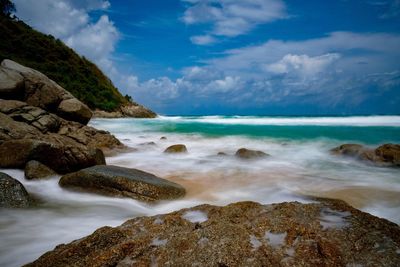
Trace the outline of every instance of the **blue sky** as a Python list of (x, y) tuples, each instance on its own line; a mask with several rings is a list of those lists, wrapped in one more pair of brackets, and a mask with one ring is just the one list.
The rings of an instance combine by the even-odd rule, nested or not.
[(162, 114), (231, 114), (246, 115), (271, 114), (275, 115), (368, 114), (400, 114), (400, 0), (358, 0), (316, 1), (250, 0), (170, 0), (126, 1), (82, 0), (15, 0), (18, 16), (36, 29), (56, 36), (80, 53), (95, 62), (112, 80), (122, 93), (132, 95), (136, 101)]

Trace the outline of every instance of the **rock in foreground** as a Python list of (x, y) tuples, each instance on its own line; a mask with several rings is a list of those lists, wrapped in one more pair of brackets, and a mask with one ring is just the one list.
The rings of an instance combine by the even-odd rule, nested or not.
[(114, 196), (127, 197), (147, 201), (154, 201), (158, 200), (179, 198), (185, 195), (185, 189), (179, 185), (151, 174), (136, 169), (132, 169), (115, 166), (96, 166), (87, 168), (74, 173), (67, 174), (60, 179), (59, 184), (63, 187), (80, 189), (86, 191)]
[(25, 178), (29, 180), (46, 178), (57, 174), (51, 169), (45, 165), (35, 160), (31, 160), (25, 165), (25, 169), (24, 172)]
[(0, 207), (15, 208), (28, 207), (30, 203), (30, 198), (28, 193), (24, 187), (19, 181), (4, 173), (0, 172)]
[(398, 225), (352, 208), (343, 201), (323, 199), (319, 199), (319, 203), (303, 204), (296, 202), (267, 205), (250, 202), (242, 202), (222, 207), (203, 205), (163, 215), (136, 218), (128, 221), (116, 228), (104, 227), (97, 230), (91, 235), (66, 245), (59, 245), (52, 251), (45, 254), (27, 266), (400, 266), (400, 229)]

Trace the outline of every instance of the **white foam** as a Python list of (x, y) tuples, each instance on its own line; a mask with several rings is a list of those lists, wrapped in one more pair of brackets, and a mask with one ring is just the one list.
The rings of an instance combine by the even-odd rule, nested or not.
[(195, 122), (206, 123), (221, 124), (244, 125), (308, 125), (331, 126), (400, 126), (400, 116), (360, 116), (338, 117), (264, 117), (242, 116), (227, 117), (219, 116), (182, 117), (159, 116), (159, 120), (179, 122)]
[(325, 208), (321, 210), (320, 221), (320, 223), (323, 229), (325, 230), (330, 228), (339, 229), (349, 226), (349, 222), (347, 220), (351, 215), (352, 214), (348, 211), (344, 212), (333, 210), (329, 208)]
[(207, 214), (202, 211), (198, 211), (197, 210), (193, 211), (187, 211), (181, 216), (185, 219), (193, 223), (200, 223), (204, 222), (208, 220), (208, 218)]
[(258, 249), (261, 245), (262, 247), (262, 242), (260, 242), (256, 236), (252, 235), (250, 235), (250, 242), (253, 248), (253, 250), (254, 250)]
[(282, 233), (272, 233), (271, 231), (267, 231), (265, 234), (265, 238), (270, 245), (275, 248), (282, 246), (285, 244), (285, 239), (287, 235), (287, 233), (286, 232)]

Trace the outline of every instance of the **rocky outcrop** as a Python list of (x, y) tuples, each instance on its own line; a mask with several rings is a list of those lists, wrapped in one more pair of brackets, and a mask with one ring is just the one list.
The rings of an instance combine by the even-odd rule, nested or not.
[(398, 266), (400, 262), (400, 229), (398, 225), (352, 208), (343, 201), (324, 199), (316, 199), (314, 203), (306, 204), (295, 202), (267, 205), (250, 202), (240, 202), (223, 207), (207, 205), (203, 205), (167, 214), (150, 217), (141, 217), (130, 220), (118, 227), (103, 227), (88, 236), (65, 245), (59, 245), (52, 251), (46, 253), (28, 266)]
[[(13, 100), (0, 100), (0, 150), (5, 153), (0, 154), (0, 167), (24, 168), (25, 164), (31, 160), (38, 160), (58, 172), (63, 173), (74, 171), (97, 164), (104, 164), (105, 162), (102, 151), (107, 153), (115, 148), (124, 148), (119, 140), (107, 132), (72, 121), (68, 121), (44, 110), (40, 108), (31, 106), (24, 102)], [(39, 151), (46, 153), (51, 153), (39, 155)]]
[(94, 117), (103, 118), (121, 118), (125, 117), (142, 118), (154, 118), (158, 115), (157, 114), (141, 105), (140, 105), (136, 103), (130, 103), (130, 104), (122, 106), (117, 111), (109, 112), (104, 111), (100, 110), (95, 110), (94, 113)]
[(335, 148), (331, 149), (331, 153), (337, 155), (341, 155), (348, 156), (368, 162), (381, 166), (385, 166), (400, 167), (400, 144), (385, 144), (380, 146), (375, 149), (367, 148), (359, 144), (344, 144)]
[(178, 153), (187, 153), (187, 149), (185, 145), (183, 144), (174, 144), (176, 145), (172, 145), (168, 147), (164, 150), (164, 153), (171, 153), (169, 154)]
[(35, 160), (30, 160), (32, 161), (27, 162), (25, 166), (24, 174), (26, 179), (30, 180), (46, 178), (57, 174), (51, 169), (45, 165)]
[(92, 113), (88, 107), (77, 99), (73, 97), (70, 93), (41, 73), (35, 70), (23, 66), (13, 61), (6, 59), (2, 61), (0, 68), (0, 98), (7, 99), (21, 100), (31, 106), (38, 107), (48, 112), (54, 113), (68, 120), (76, 121), (85, 124), (90, 120)]
[(179, 185), (164, 179), (158, 177), (152, 174), (135, 169), (126, 168), (115, 166), (95, 166), (62, 176), (59, 182), (60, 186), (67, 188), (78, 189), (90, 192), (114, 196), (125, 197), (147, 201), (154, 201), (158, 200), (179, 198), (185, 195), (185, 189)]
[(0, 172), (0, 207), (13, 208), (18, 208), (29, 207), (31, 200), (28, 193), (24, 187), (19, 181), (4, 173)]
[(262, 151), (248, 149), (244, 148), (241, 148), (236, 151), (235, 156), (242, 159), (254, 159), (263, 158), (268, 156), (270, 155)]

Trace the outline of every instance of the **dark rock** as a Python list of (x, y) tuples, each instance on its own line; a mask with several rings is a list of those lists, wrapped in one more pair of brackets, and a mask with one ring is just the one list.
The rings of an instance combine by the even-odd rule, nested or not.
[(219, 152), (218, 151), (217, 156), (226, 156), (228, 155), (224, 152)]
[(261, 151), (247, 149), (245, 148), (241, 148), (236, 151), (235, 156), (242, 159), (254, 159), (261, 158), (269, 156), (270, 155), (266, 153)]
[(203, 205), (174, 212), (169, 214), (150, 217), (139, 217), (128, 221), (118, 227), (103, 227), (86, 237), (72, 242), (66, 245), (62, 244), (27, 266), (400, 266), (400, 229), (398, 225), (352, 208), (343, 201), (324, 199), (318, 199), (316, 203), (304, 204), (295, 202), (266, 205), (250, 202), (240, 202), (223, 207), (207, 205)]
[(19, 181), (4, 173), (0, 172), (0, 207), (15, 208), (29, 207), (31, 201), (28, 193), (24, 187)]
[(159, 138), (161, 139), (159, 140), (167, 140), (167, 137), (163, 136)]
[(90, 120), (92, 113), (88, 107), (63, 88), (43, 74), (33, 69), (21, 65), (11, 60), (6, 59), (2, 61), (0, 69), (0, 78), (4, 78), (4, 82), (0, 82), (0, 97), (8, 99), (17, 99), (25, 102), (31, 106), (38, 107), (52, 113), (56, 113), (62, 117), (71, 120), (77, 121), (85, 124)]
[(74, 121), (78, 122), (85, 125), (88, 123), (92, 116), (92, 113), (90, 109), (84, 104), (78, 100), (76, 99), (66, 99), (61, 102), (58, 107), (57, 114), (61, 117), (67, 120)]
[(353, 157), (357, 159), (363, 160), (363, 161), (372, 163), (379, 166), (391, 166), (393, 167), (400, 166), (400, 145), (396, 144), (386, 144), (382, 145), (375, 149), (366, 148), (361, 145), (357, 144), (344, 144), (332, 149), (331, 153), (338, 155), (343, 155)]
[(29, 180), (36, 179), (46, 178), (52, 176), (57, 174), (51, 169), (45, 165), (37, 161), (33, 160), (30, 160), (25, 166), (25, 178)]
[(91, 192), (114, 196), (127, 197), (147, 201), (152, 201), (178, 198), (184, 196), (185, 190), (182, 186), (156, 176), (136, 169), (132, 169), (115, 166), (95, 166), (62, 176), (59, 182), (60, 186), (68, 188), (75, 188)]
[(33, 160), (39, 161), (59, 173), (66, 173), (78, 170), (87, 167), (99, 164), (105, 164), (104, 155), (100, 149), (87, 148), (79, 145), (74, 146), (68, 145), (67, 139), (61, 140), (54, 138), (54, 139), (46, 141), (31, 139), (9, 140), (3, 142), (0, 146), (0, 167), (7, 168), (23, 168), (28, 161)]
[(361, 155), (366, 149), (365, 147), (359, 144), (344, 144), (332, 149), (331, 148), (331, 153), (336, 154), (344, 155), (349, 156), (355, 156), (357, 157)]
[(187, 149), (185, 145), (183, 144), (175, 144), (170, 146), (164, 150), (164, 153), (186, 153), (187, 151)]

